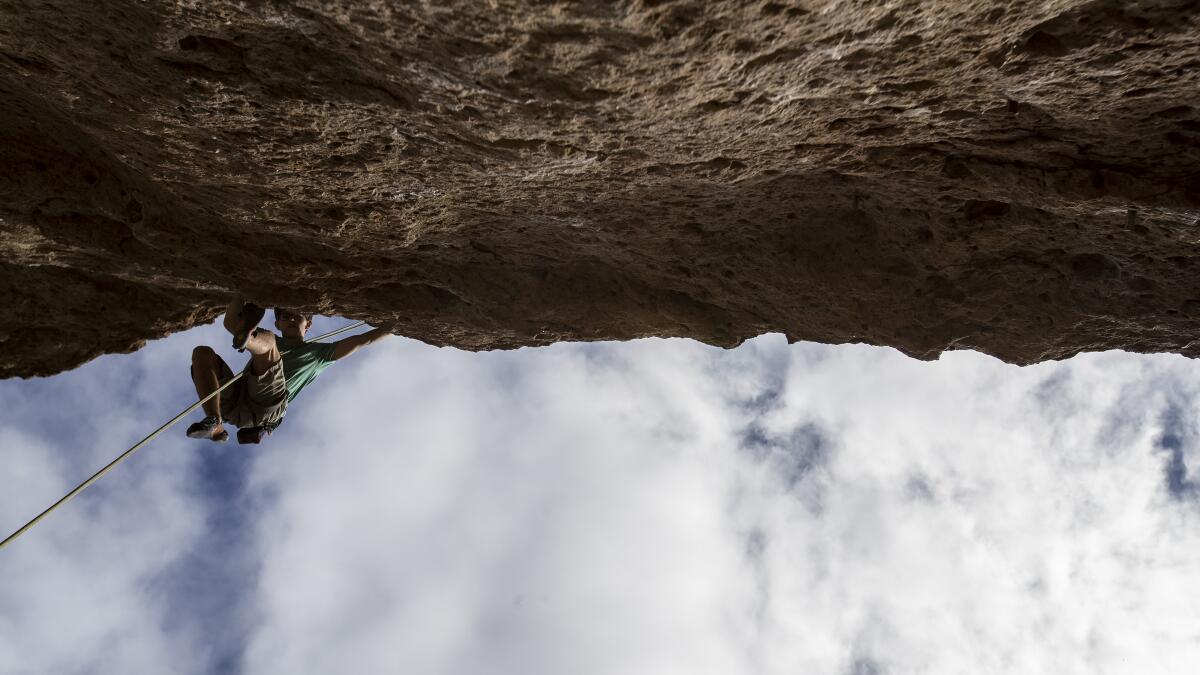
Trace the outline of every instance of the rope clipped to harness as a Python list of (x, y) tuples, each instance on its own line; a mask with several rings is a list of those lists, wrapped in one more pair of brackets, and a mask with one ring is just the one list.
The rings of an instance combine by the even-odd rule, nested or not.
[[(105, 474), (173, 425), (200, 407), (206, 402), (237, 381), (243, 376), (243, 372), (230, 379), (209, 395), (193, 404), (117, 457), (104, 467), (69, 492), (19, 529), (0, 542), (0, 550), (56, 509), (81, 492)], [(307, 342), (317, 342), (365, 325), (366, 321), (359, 321), (306, 341)]]

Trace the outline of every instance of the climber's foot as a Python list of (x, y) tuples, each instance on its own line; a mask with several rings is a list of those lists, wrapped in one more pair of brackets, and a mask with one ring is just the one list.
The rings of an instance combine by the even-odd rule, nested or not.
[(246, 303), (239, 314), (240, 326), (234, 333), (233, 342), (233, 348), (240, 352), (245, 350), (246, 345), (254, 331), (265, 315), (265, 308), (252, 303)]
[(237, 437), (239, 444), (260, 444), (264, 438), (271, 433), (264, 427), (254, 427), (252, 428), (242, 428), (237, 431)]
[(213, 416), (207, 416), (202, 420), (189, 426), (186, 433), (187, 436), (194, 439), (207, 439), (216, 442), (224, 442), (228, 440), (230, 434), (224, 429), (220, 420)]

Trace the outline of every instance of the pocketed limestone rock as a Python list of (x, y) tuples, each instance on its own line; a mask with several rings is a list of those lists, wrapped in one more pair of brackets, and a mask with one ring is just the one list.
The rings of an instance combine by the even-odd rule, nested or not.
[(0, 9), (0, 287), (6, 312), (0, 328), (0, 377), (46, 375), (214, 318), (235, 289), (265, 303), (396, 324), (403, 333), (431, 343), (479, 350), (582, 340), (685, 336), (726, 347), (771, 330), (793, 339), (889, 345), (921, 359), (968, 347), (1020, 364), (1108, 348), (1195, 355), (1200, 299), (1200, 17), (1193, 2), (912, 0), (489, 2), (106, 2), (13, 0)]

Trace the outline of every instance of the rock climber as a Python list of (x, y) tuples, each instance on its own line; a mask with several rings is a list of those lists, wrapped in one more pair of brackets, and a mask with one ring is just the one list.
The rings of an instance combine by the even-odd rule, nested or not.
[[(250, 351), (250, 357), (241, 379), (203, 404), (205, 419), (189, 426), (186, 433), (191, 438), (225, 442), (230, 436), (223, 426), (227, 421), (238, 428), (237, 436), (240, 443), (258, 443), (281, 423), (291, 401), (329, 365), (391, 334), (387, 328), (379, 328), (331, 343), (304, 343), (304, 337), (311, 325), (310, 316), (285, 308), (275, 308), (275, 325), (282, 335), (257, 327), (265, 315), (265, 309), (236, 296), (228, 306), (223, 325), (233, 336), (233, 347), (239, 351)], [(191, 374), (197, 394), (203, 399), (235, 375), (226, 363), (210, 346), (198, 346), (193, 350)]]

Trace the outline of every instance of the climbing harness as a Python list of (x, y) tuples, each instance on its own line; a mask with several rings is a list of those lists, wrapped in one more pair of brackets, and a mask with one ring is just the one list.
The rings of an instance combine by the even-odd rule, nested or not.
[[(207, 396), (192, 405), (120, 455), (19, 529), (0, 542), (0, 550), (49, 514), (85, 489), (121, 462), (169, 428), (240, 379), (243, 375), (244, 371), (229, 380)], [(304, 342), (317, 342), (364, 325), (366, 321), (359, 321)], [(287, 354), (289, 350), (280, 354)]]

